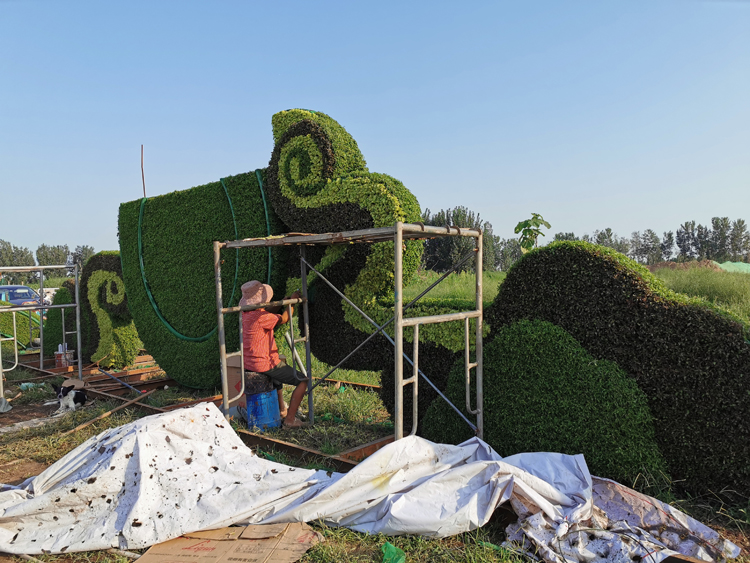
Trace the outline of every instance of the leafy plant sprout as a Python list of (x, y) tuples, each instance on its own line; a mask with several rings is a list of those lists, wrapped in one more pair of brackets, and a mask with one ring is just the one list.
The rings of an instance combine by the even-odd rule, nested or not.
[(521, 250), (524, 254), (537, 247), (537, 240), (539, 236), (545, 236), (539, 227), (544, 226), (550, 230), (551, 226), (540, 214), (532, 213), (532, 217), (517, 224), (514, 231), (515, 234), (522, 233), (519, 239)]

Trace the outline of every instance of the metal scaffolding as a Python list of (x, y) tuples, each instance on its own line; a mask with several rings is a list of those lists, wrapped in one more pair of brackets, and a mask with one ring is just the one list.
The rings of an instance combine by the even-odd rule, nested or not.
[[(227, 353), (223, 315), (272, 306), (289, 306), (302, 302), (302, 319), (305, 337), (293, 339), (293, 328), (291, 324), (287, 339), (293, 354), (291, 363), (295, 371), (298, 367), (308, 380), (308, 407), (310, 424), (314, 423), (313, 390), (348, 359), (377, 334), (382, 334), (395, 348), (394, 357), (395, 389), (394, 426), (396, 439), (403, 438), (403, 392), (406, 385), (412, 384), (413, 407), (411, 436), (416, 433), (418, 417), (418, 384), (420, 376), (437, 392), (479, 436), (483, 439), (483, 374), (482, 351), (483, 306), (482, 301), (482, 234), (479, 230), (454, 227), (439, 227), (398, 222), (394, 226), (334, 233), (308, 234), (293, 234), (213, 243), (218, 325), (222, 379), (223, 411), (228, 416), (229, 404), (244, 394), (244, 377), (242, 377), (242, 389), (236, 397), (229, 398), (227, 358), (238, 355), (242, 358), (242, 322), (240, 314), (240, 351)], [(394, 242), (395, 278), (394, 316), (380, 326), (349, 299), (306, 260), (305, 246), (388, 242)], [(299, 246), (300, 252), (302, 298), (263, 303), (252, 307), (223, 307), (220, 249), (266, 248), (275, 246)], [(377, 329), (371, 334), (317, 382), (312, 381), (307, 283), (308, 268)], [(419, 368), (418, 358), (419, 330), (420, 325), (464, 320), (465, 342), (464, 364), (466, 399), (466, 411), (476, 416), (476, 424), (472, 423), (457, 407), (450, 402)], [(455, 266), (409, 303), (403, 304), (403, 258), (404, 240), (428, 239), (446, 236), (459, 236), (475, 238), (475, 248)], [(451, 273), (471, 259), (475, 258), (476, 286), (475, 310), (420, 317), (404, 317), (404, 312)], [(413, 346), (413, 359), (406, 355), (403, 348), (404, 327), (414, 327)], [(470, 362), (470, 321), (476, 318), (475, 335), (475, 362)], [(476, 389), (476, 406), (471, 408), (471, 369), (475, 369)], [(294, 347), (298, 343), (305, 343), (305, 362), (304, 367)], [(404, 359), (412, 366), (412, 376), (404, 380)], [(390, 337), (384, 329), (394, 322), (395, 339)], [(244, 358), (240, 363), (244, 375)]]
[[(14, 363), (12, 367), (7, 369), (3, 367), (2, 348), (0, 344), (0, 397), (4, 396), (4, 373), (12, 371), (18, 366), (18, 354), (16, 312), (29, 311), (30, 345), (33, 340), (32, 322), (30, 313), (38, 310), (40, 314), (39, 327), (39, 369), (44, 369), (44, 315), (45, 311), (60, 309), (62, 318), (62, 343), (66, 344), (66, 336), (75, 334), (77, 339), (76, 352), (78, 368), (78, 377), (82, 380), (81, 338), (80, 325), (79, 270), (77, 263), (74, 267), (75, 289), (75, 302), (70, 304), (52, 305), (44, 305), (44, 270), (57, 269), (68, 269), (66, 265), (12, 267), (0, 266), (0, 272), (39, 272), (40, 287), (39, 294), (42, 301), (41, 305), (14, 306), (0, 309), (0, 314), (13, 314), (13, 335), (6, 337), (0, 336), (0, 342), (14, 342)], [(76, 320), (76, 331), (65, 331), (65, 309), (75, 308)]]

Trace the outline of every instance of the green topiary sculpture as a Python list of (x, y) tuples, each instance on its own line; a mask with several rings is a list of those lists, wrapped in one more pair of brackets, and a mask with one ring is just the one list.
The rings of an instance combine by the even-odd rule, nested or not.
[[(614, 363), (595, 359), (564, 329), (544, 321), (520, 321), (495, 331), (492, 342), (484, 348), (484, 439), (504, 456), (526, 451), (549, 451), (573, 454), (583, 453), (591, 473), (629, 483), (644, 470), (656, 475), (664, 470), (665, 465), (655, 441), (653, 421), (646, 397), (633, 380)], [(442, 400), (436, 399), (430, 407), (423, 423), (425, 437), (438, 442), (458, 443), (471, 437), (474, 433)], [(447, 395), (466, 415), (463, 360), (454, 365), (449, 377)]]
[(673, 293), (643, 267), (613, 250), (582, 242), (559, 242), (531, 252), (523, 257), (509, 272), (485, 318), (495, 334), (503, 327), (524, 319), (540, 319), (559, 325), (572, 335), (595, 358), (614, 362), (636, 381), (647, 397), (655, 421), (656, 439), (671, 475), (693, 491), (717, 490), (728, 487), (747, 497), (750, 493), (750, 346), (746, 338), (746, 328), (735, 317), (705, 303)]
[[(325, 232), (391, 226), (397, 221), (420, 221), (420, 206), (414, 197), (400, 182), (389, 176), (369, 172), (354, 139), (328, 115), (306, 110), (288, 110), (273, 116), (274, 147), (268, 169), (234, 176), (215, 183), (153, 198), (120, 205), (119, 226), (123, 273), (131, 311), (145, 346), (169, 375), (184, 384), (204, 388), (218, 384), (219, 376), (212, 241), (277, 235), (284, 232)], [(381, 323), (393, 313), (393, 243), (379, 243), (309, 250), (308, 259), (375, 320)], [(340, 297), (314, 276), (310, 277), (311, 341), (314, 355), (333, 364), (371, 332), (374, 328), (342, 301)], [(298, 275), (297, 256), (288, 257), (289, 251), (275, 251), (269, 260), (266, 250), (223, 251), (222, 282), (226, 305), (238, 303), (240, 285), (249, 279), (270, 280), (277, 296), (284, 294), (288, 277)], [(348, 362), (349, 367), (381, 369), (393, 361), (392, 347), (379, 337)], [(404, 273), (407, 280), (419, 265), (422, 243), (409, 241), (406, 245)], [(237, 349), (237, 315), (227, 317), (227, 349)]]
[[(80, 278), (81, 316), (82, 357), (85, 363), (96, 363), (105, 368), (121, 368), (133, 364), (143, 345), (139, 337), (128, 308), (128, 303), (122, 278), (120, 255), (119, 251), (103, 251), (94, 255), (86, 262)], [(62, 316), (59, 309), (52, 309), (48, 313), (45, 325), (45, 355), (50, 356), (56, 351), (58, 344), (62, 342), (61, 330)], [(64, 283), (54, 296), (53, 304), (65, 304), (74, 302), (74, 281)], [(75, 309), (66, 309), (65, 319), (66, 331), (70, 332), (75, 331)], [(66, 338), (69, 349), (76, 349), (76, 337), (74, 333)]]

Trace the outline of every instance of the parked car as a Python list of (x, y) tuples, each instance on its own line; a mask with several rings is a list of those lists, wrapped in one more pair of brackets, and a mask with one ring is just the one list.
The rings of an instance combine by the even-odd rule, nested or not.
[(3, 286), (0, 286), (0, 301), (4, 301), (12, 304), (13, 305), (35, 305), (44, 304), (38, 293), (33, 289), (29, 287), (20, 285), (7, 285)]

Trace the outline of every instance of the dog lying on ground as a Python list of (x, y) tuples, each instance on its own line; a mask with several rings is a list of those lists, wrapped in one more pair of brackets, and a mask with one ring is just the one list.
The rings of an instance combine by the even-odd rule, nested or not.
[(78, 408), (84, 405), (87, 400), (87, 395), (85, 389), (76, 389), (70, 386), (62, 386), (62, 387), (51, 384), (57, 396), (60, 406), (57, 412), (61, 412), (74, 411)]

